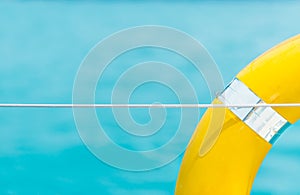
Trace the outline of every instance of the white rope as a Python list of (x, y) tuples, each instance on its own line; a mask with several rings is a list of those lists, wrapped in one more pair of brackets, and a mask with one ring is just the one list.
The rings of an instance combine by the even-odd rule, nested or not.
[(293, 103), (273, 104), (260, 103), (258, 104), (0, 104), (0, 108), (14, 108), (12, 107), (21, 108), (242, 108), (263, 107), (300, 107), (300, 103)]

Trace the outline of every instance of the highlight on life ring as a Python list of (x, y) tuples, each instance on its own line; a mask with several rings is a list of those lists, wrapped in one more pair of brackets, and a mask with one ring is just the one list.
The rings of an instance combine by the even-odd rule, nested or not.
[[(257, 172), (263, 160), (277, 139), (288, 126), (296, 122), (300, 117), (300, 107), (250, 107), (238, 108), (230, 107), (225, 109), (225, 114), (218, 120), (224, 120), (223, 125), (213, 145), (208, 149), (205, 145), (213, 140), (208, 135), (217, 128), (212, 125), (208, 128), (210, 123), (214, 124), (212, 113), (216, 108), (209, 108), (204, 115), (198, 125), (190, 142), (183, 159), (176, 186), (175, 195), (237, 195), (250, 194), (251, 188)], [(236, 103), (255, 104), (262, 103), (273, 104), (296, 103), (300, 103), (300, 84), (299, 80), (300, 70), (300, 34), (276, 46), (259, 57), (252, 62), (236, 76), (236, 77), (213, 102), (227, 104)]]

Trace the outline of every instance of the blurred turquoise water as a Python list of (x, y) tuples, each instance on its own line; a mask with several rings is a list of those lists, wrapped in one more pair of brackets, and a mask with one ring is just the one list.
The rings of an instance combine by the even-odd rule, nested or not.
[[(112, 33), (128, 27), (149, 24), (165, 25), (179, 29), (191, 35), (204, 44), (216, 61), (222, 73), (225, 83), (229, 82), (244, 66), (260, 54), (274, 45), (300, 32), (299, 20), (300, 3), (295, 1), (257, 2), (238, 1), (213, 3), (193, 1), (182, 3), (154, 2), (114, 2), (48, 1), (44, 2), (34, 1), (19, 1), (10, 3), (0, 3), (0, 103), (71, 103), (73, 82), (78, 68), (83, 58), (96, 43)], [(66, 109), (7, 109), (1, 108), (0, 116), (0, 194), (159, 194), (173, 194), (175, 183), (181, 160), (177, 159), (168, 165), (153, 171), (136, 173), (123, 171), (111, 167), (98, 160), (89, 152), (81, 141), (73, 121), (72, 110)], [(299, 181), (300, 165), (299, 122), (287, 130), (275, 145), (262, 166), (255, 181), (252, 194), (300, 194)], [(203, 79), (190, 68), (189, 64), (176, 56), (163, 51), (145, 50), (125, 56), (106, 70), (105, 85), (99, 85), (96, 92), (97, 101), (106, 103), (110, 98), (104, 95), (113, 85), (113, 77), (120, 73), (121, 69), (113, 68), (123, 64), (129, 65), (140, 61), (151, 60), (161, 60), (182, 68), (183, 72), (188, 75), (197, 90), (200, 102), (209, 102), (208, 89)], [(104, 119), (102, 115), (109, 111), (98, 111), (100, 118), (110, 130), (108, 134), (121, 145), (131, 148), (147, 149), (161, 145), (175, 133), (172, 129), (178, 124), (178, 111), (172, 111), (167, 118), (168, 123), (165, 130), (157, 137), (141, 141), (119, 134), (112, 118)], [(137, 90), (133, 95), (131, 101), (136, 103), (159, 101), (166, 103), (179, 101), (170, 90), (152, 83)], [(145, 123), (150, 119), (146, 109), (133, 111), (133, 116), (138, 122)]]

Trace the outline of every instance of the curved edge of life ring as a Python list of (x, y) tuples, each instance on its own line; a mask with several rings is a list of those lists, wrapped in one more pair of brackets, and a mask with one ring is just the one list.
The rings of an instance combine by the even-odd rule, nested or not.
[[(257, 172), (263, 160), (277, 139), (288, 126), (296, 122), (300, 117), (300, 107), (254, 107), (250, 108), (224, 108), (224, 116), (218, 120), (224, 120), (219, 133), (210, 133), (216, 130), (217, 126), (211, 125), (215, 123), (216, 117), (212, 117), (213, 113), (217, 108), (209, 108), (200, 121), (190, 142), (183, 159), (176, 186), (175, 195), (194, 195), (198, 194), (211, 195), (224, 195), (228, 194), (233, 195), (250, 194), (253, 182)], [(251, 104), (266, 103), (270, 104), (291, 103), (300, 103), (300, 34), (276, 46), (259, 57), (252, 62), (238, 74), (235, 78), (213, 102), (216, 104), (227, 104), (236, 103)], [(212, 145), (212, 147), (205, 147), (208, 145)]]

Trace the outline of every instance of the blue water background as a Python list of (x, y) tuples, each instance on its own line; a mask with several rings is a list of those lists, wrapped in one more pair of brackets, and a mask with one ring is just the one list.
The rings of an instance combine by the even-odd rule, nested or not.
[[(263, 52), (278, 43), (300, 32), (300, 2), (294, 1), (217, 1), (155, 2), (131, 1), (14, 1), (16, 2), (0, 2), (0, 103), (71, 103), (73, 83), (79, 65), (88, 52), (96, 43), (115, 32), (130, 27), (149, 24), (170, 26), (184, 31), (203, 43), (218, 64), (225, 83), (229, 82), (242, 68)], [(129, 194), (133, 195), (146, 194), (173, 194), (182, 156), (166, 166), (152, 171), (144, 172), (129, 172), (116, 169), (101, 162), (90, 153), (80, 139), (75, 126), (71, 109), (54, 109), (0, 108), (0, 194)], [(276, 144), (265, 160), (258, 174), (253, 187), (252, 194), (300, 194), (299, 182), (300, 178), (300, 124), (298, 123), (289, 128)], [(162, 86), (153, 83), (137, 90), (130, 101), (139, 103), (156, 101), (156, 98), (163, 103), (174, 103), (178, 101), (174, 93)], [(110, 130), (112, 138), (121, 145), (127, 143), (127, 147), (147, 149), (161, 145), (172, 136), (172, 129), (151, 140), (147, 143), (132, 139), (119, 138), (108, 121), (107, 126)], [(160, 51), (142, 51), (123, 58), (128, 66), (133, 62), (152, 59), (161, 60), (180, 65), (180, 58)], [(187, 66), (183, 71), (188, 75), (198, 90), (199, 101), (208, 103), (210, 99), (207, 87), (203, 79)], [(133, 117), (142, 124), (150, 119), (147, 110), (133, 111)], [(178, 113), (174, 111), (166, 119), (171, 127), (178, 124)], [(113, 85), (107, 76), (107, 84), (99, 86), (99, 90), (110, 90)], [(97, 101), (106, 103), (107, 97), (97, 93)], [(120, 74), (120, 69), (107, 70), (108, 75)]]

